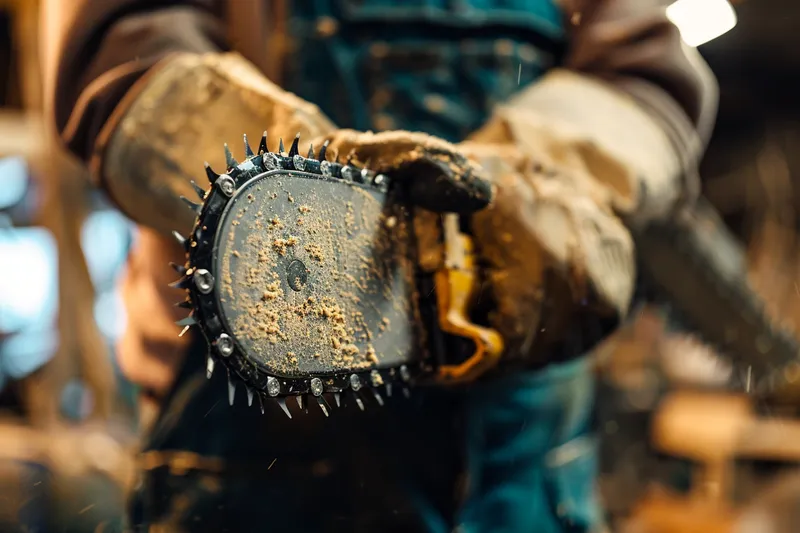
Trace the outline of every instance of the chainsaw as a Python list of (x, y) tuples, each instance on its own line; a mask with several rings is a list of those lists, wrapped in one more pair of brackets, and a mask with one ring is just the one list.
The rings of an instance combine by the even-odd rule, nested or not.
[(305, 157), (299, 154), (299, 134), (286, 152), (282, 139), (276, 152), (268, 150), (266, 131), (255, 154), (244, 136), (245, 160), (239, 164), (225, 145), (227, 171), (219, 175), (206, 163), (208, 190), (192, 182), (201, 204), (182, 198), (198, 216), (190, 236), (173, 233), (186, 252), (186, 264), (172, 266), (182, 277), (171, 286), (184, 290), (188, 298), (177, 304), (190, 312), (179, 324), (182, 335), (195, 326), (209, 343), (206, 372), (209, 379), (220, 365), (228, 375), (228, 400), (233, 405), (237, 384), (245, 387), (249, 406), (257, 399), (263, 412), (267, 400), (275, 400), (287, 416), (293, 417), (285, 401), (293, 396), (302, 410), (315, 400), (325, 415), (347, 395), (362, 411), (368, 398), (380, 405), (396, 390), (407, 396), (412, 385), (431, 383), (457, 384), (471, 381), (498, 364), (504, 345), (499, 333), (470, 321), (470, 308), (479, 285), (472, 241), (462, 232), (458, 214), (440, 216), (440, 247), (444, 256), (439, 270), (424, 273), (418, 266), (418, 251), (413, 238), (413, 209), (391, 199), (395, 189), (389, 176), (347, 162), (327, 161), (325, 144), (315, 156), (313, 145)]
[[(196, 326), (208, 342), (207, 373), (209, 379), (220, 364), (228, 375), (228, 399), (232, 405), (238, 383), (245, 386), (249, 406), (257, 398), (263, 411), (265, 400), (275, 400), (291, 419), (286, 400), (292, 396), (304, 411), (312, 398), (327, 416), (346, 394), (363, 410), (368, 397), (379, 405), (398, 388), (406, 396), (411, 385), (468, 383), (497, 366), (505, 346), (499, 333), (470, 319), (480, 281), (473, 243), (456, 213), (439, 216), (442, 260), (434, 271), (421, 269), (413, 232), (413, 208), (394, 200), (391, 177), (347, 162), (327, 161), (325, 145), (315, 156), (312, 146), (305, 158), (299, 154), (299, 135), (286, 153), (282, 139), (276, 152), (268, 151), (266, 132), (255, 154), (244, 136), (245, 161), (238, 163), (225, 145), (226, 173), (218, 174), (206, 165), (209, 189), (193, 184), (201, 204), (182, 198), (198, 216), (190, 236), (174, 235), (187, 252), (185, 265), (171, 265), (182, 277), (171, 286), (185, 291), (188, 298), (177, 304), (190, 312), (179, 324), (182, 335)], [(703, 201), (693, 212), (633, 232), (644, 283), (661, 303), (666, 303), (689, 328), (731, 360), (746, 390), (767, 397), (792, 386), (793, 376), (800, 376), (800, 342), (767, 316), (759, 297), (748, 287), (742, 247)]]

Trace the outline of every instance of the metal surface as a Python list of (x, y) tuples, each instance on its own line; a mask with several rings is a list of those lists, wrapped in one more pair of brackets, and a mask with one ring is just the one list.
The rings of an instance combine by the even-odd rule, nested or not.
[(206, 368), (209, 378), (222, 363), (229, 376), (229, 402), (234, 402), (237, 382), (244, 382), (250, 406), (254, 396), (277, 399), (284, 408), (283, 398), (294, 395), (305, 410), (312, 397), (327, 416), (331, 408), (323, 395), (333, 394), (338, 406), (340, 392), (356, 395), (356, 404), (364, 406), (358, 395), (366, 389), (380, 406), (396, 381), (403, 388), (422, 370), (424, 352), (418, 344), (416, 286), (415, 252), (408, 237), (409, 211), (388, 200), (390, 179), (352, 165), (325, 161), (325, 146), (315, 160), (312, 147), (307, 157), (299, 156), (297, 137), (288, 153), (267, 151), (266, 133), (256, 156), (245, 141), (245, 162), (238, 163), (226, 146), (227, 172), (219, 176), (207, 167), (210, 190), (196, 189), (202, 205), (186, 199), (187, 206), (199, 214), (190, 237), (174, 234), (187, 252), (187, 264), (172, 266), (182, 277), (171, 286), (185, 291), (189, 298), (177, 305), (190, 310), (189, 316), (177, 323), (184, 330), (197, 327), (211, 346)]

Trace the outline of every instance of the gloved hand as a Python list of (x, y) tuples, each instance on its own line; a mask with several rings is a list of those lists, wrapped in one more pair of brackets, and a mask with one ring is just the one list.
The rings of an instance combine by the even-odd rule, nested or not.
[[(554, 164), (544, 144), (540, 143), (541, 152), (525, 154), (511, 142), (489, 142), (492, 132), (478, 132), (475, 140), (456, 145), (422, 134), (399, 131), (374, 134), (340, 130), (315, 142), (329, 141), (329, 149), (380, 172), (416, 173), (416, 179), (409, 184), (414, 203), (425, 209), (416, 219), (417, 233), (424, 259), (439, 240), (436, 212), (472, 213), (472, 230), (494, 306), (490, 311), (490, 324), (504, 336), (507, 357), (525, 357), (538, 337), (557, 340), (580, 306), (593, 306), (596, 313), (619, 316), (625, 313), (631, 293), (633, 276), (633, 250), (629, 235), (611, 209), (609, 192), (585, 173)], [(493, 198), (488, 208), (480, 210), (484, 188), (474, 177), (485, 175), (492, 184)], [(470, 203), (469, 195), (481, 190), (477, 202)], [(437, 266), (435, 257), (426, 267), (434, 270)], [(449, 185), (445, 189), (436, 186), (443, 180)]]
[(633, 244), (628, 232), (611, 209), (606, 191), (585, 174), (551, 164), (543, 152), (539, 158), (523, 155), (514, 145), (473, 142), (462, 143), (459, 148), (464, 154), (481, 164), (491, 178), (496, 192), (491, 207), (473, 214), (471, 226), (478, 252), (485, 267), (484, 275), (495, 307), (490, 313), (490, 323), (505, 339), (507, 358), (530, 358), (534, 342), (542, 338), (545, 344), (562, 340), (566, 329), (582, 311), (589, 311), (595, 315), (620, 318), (625, 314), (631, 297), (635, 272)]
[(491, 201), (493, 192), (488, 178), (481, 167), (466, 157), (457, 146), (438, 138), (422, 133), (403, 131), (389, 131), (375, 134), (370, 132), (364, 133), (347, 129), (340, 129), (314, 140), (313, 145), (327, 144), (329, 153), (333, 159), (352, 160), (356, 165), (366, 167), (376, 172), (390, 175), (395, 183), (401, 184), (407, 201), (426, 210), (439, 213), (471, 214), (486, 207)]

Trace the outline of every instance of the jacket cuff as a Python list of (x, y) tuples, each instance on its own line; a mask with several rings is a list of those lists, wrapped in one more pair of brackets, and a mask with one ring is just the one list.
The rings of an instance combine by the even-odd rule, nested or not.
[[(565, 158), (564, 153), (577, 153), (586, 171), (612, 191), (613, 207), (630, 222), (636, 224), (667, 216), (685, 199), (686, 191), (695, 189), (686, 183), (687, 176), (694, 180), (694, 173), (686, 163), (687, 158), (671, 139), (658, 119), (626, 93), (599, 79), (558, 68), (522, 92), (498, 109), (514, 142), (524, 150), (541, 145), (542, 134), (550, 139), (551, 153), (555, 159)], [(702, 145), (699, 136), (695, 135), (698, 148)]]
[(88, 166), (93, 184), (105, 191), (112, 201), (114, 200), (104, 178), (103, 163), (105, 154), (110, 140), (131, 107), (153, 78), (169, 63), (182, 54), (174, 53), (166, 56), (158, 61), (137, 79), (114, 108), (111, 114), (102, 127), (95, 141), (93, 149), (88, 161)]

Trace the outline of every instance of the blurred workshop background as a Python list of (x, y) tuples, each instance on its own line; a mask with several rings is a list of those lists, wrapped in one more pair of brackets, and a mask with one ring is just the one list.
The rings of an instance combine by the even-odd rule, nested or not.
[[(41, 532), (58, 523), (58, 531), (118, 531), (136, 447), (135, 390), (122, 379), (115, 362), (114, 345), (126, 322), (116, 285), (137, 232), (133, 226), (87, 184), (85, 170), (56, 147), (42, 119), (42, 86), (39, 57), (39, 6), (37, 0), (0, 0), (0, 531), (18, 531), (20, 522), (41, 524)], [(632, 323), (601, 349), (602, 377), (599, 423), (606, 440), (601, 488), (614, 529), (638, 519), (654, 532), (731, 531), (733, 517), (800, 463), (800, 421), (791, 407), (765, 414), (784, 417), (777, 426), (768, 421), (757, 427), (765, 434), (780, 426), (780, 446), (767, 443), (744, 459), (720, 443), (715, 453), (660, 444), (656, 420), (687, 407), (695, 416), (685, 424), (690, 430), (721, 413), (741, 412), (753, 418), (764, 415), (762, 406), (748, 406), (746, 399), (722, 393), (695, 393), (716, 380), (726, 381), (729, 369), (695, 340), (669, 333), (659, 309), (641, 309)], [(800, 30), (800, 4), (795, 0), (739, 0), (731, 5), (723, 0), (679, 0), (672, 9), (687, 42), (698, 46), (718, 77), (721, 88), (720, 116), (702, 171), (704, 193), (745, 245), (752, 282), (776, 317), (791, 326), (800, 325), (800, 248), (797, 235), (800, 201)], [(800, 507), (800, 490), (789, 492)]]

